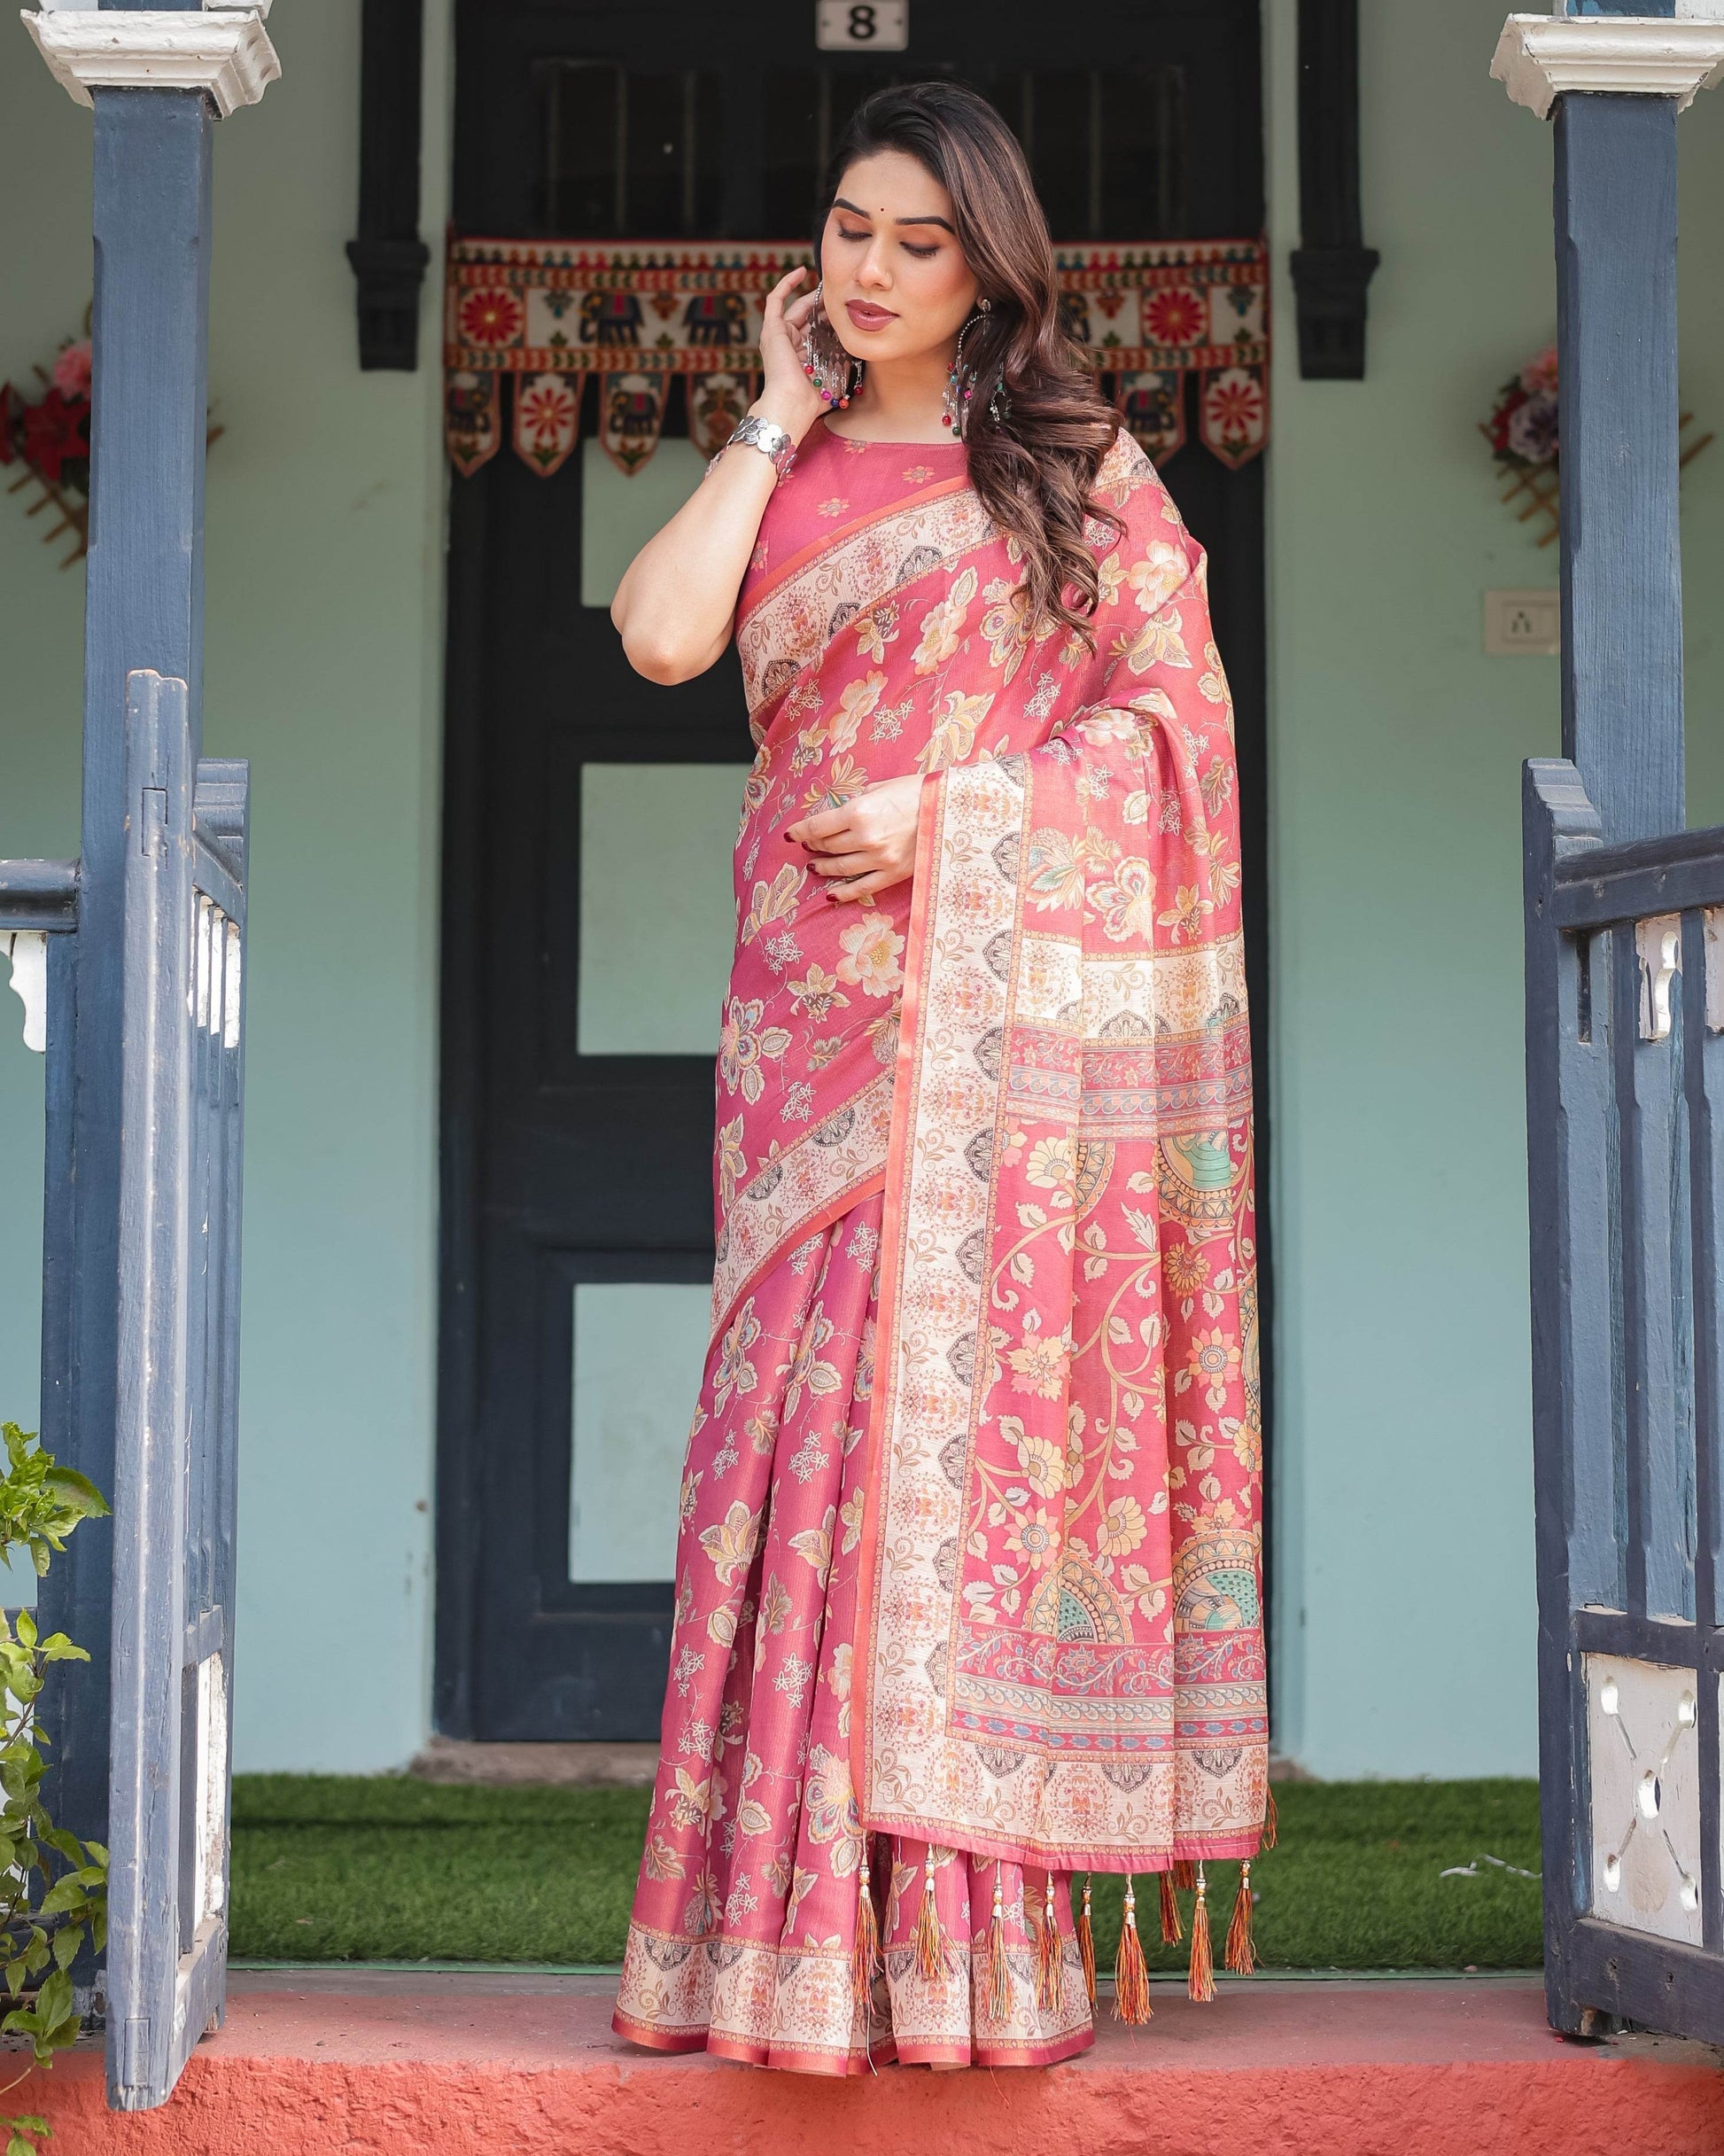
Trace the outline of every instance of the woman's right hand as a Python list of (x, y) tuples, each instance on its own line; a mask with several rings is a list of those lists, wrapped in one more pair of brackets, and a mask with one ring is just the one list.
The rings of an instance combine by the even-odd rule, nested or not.
[(764, 374), (764, 389), (749, 410), (783, 427), (799, 444), (826, 405), (804, 370), (803, 342), (810, 319), (819, 302), (817, 292), (796, 295), (796, 287), (807, 279), (808, 270), (798, 267), (779, 281), (765, 299), (760, 344)]

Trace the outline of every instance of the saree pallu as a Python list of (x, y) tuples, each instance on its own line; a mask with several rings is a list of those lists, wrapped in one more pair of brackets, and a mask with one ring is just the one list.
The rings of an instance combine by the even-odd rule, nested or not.
[[(737, 844), (738, 941), (718, 1052), (714, 1336), (686, 1468), (664, 1743), (615, 2025), (638, 2042), (844, 2073), (883, 2054), (949, 2063), (1046, 2063), (1090, 2041), (1068, 1875), (1255, 1855), (1264, 1818), (1267, 1746), (1261, 1607), (1261, 1453), (1249, 1074), (1231, 701), (1208, 627), (1203, 557), (1142, 452), (1122, 434), (1102, 466), (1090, 530), (1102, 589), (1091, 640), (1023, 619), (1018, 557), (968, 486), (963, 449), (844, 442), (818, 427), (767, 510), (738, 614), (738, 643), (757, 745)], [(812, 809), (917, 770), (925, 775), (915, 878), (868, 906), (834, 905), (783, 829)]]

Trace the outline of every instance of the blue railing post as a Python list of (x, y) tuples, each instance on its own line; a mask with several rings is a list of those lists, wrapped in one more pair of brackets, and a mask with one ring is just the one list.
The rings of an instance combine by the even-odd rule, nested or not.
[[(116, 1374), (122, 914), (125, 851), (126, 674), (143, 666), (186, 681), (194, 759), (201, 736), (203, 525), (212, 113), (201, 91), (95, 89), (92, 479), (86, 628), (80, 931), (74, 1028), (74, 1250), (68, 1459), (105, 1491), (113, 1490)], [(102, 1521), (74, 1541), (44, 1584), (44, 1615), (90, 1649), (92, 1663), (69, 1694), (59, 1732), (57, 1810), (81, 1836), (108, 1841), (111, 1523)]]
[(128, 2110), (159, 2101), (174, 2074), (177, 1890), (183, 1803), (182, 1741), (159, 1712), (162, 1664), (178, 1668), (186, 1618), (183, 1565), (188, 1487), (182, 1458), (194, 1420), (186, 1310), (190, 1290), (192, 1151), (187, 983), (193, 978), (193, 779), (187, 684), (144, 671), (131, 676), (124, 924), (127, 1035), (120, 1047), (124, 1173), (119, 1209), (119, 1355), (115, 1435), (116, 1547), (113, 1577), (111, 1914), (108, 1972), (111, 2000), (110, 2102)]
[(1684, 823), (1682, 632), (1678, 494), (1676, 100), (1672, 97), (1569, 93), (1557, 100), (1555, 128), (1560, 458), (1563, 750), (1580, 771), (1608, 842), (1676, 831)]

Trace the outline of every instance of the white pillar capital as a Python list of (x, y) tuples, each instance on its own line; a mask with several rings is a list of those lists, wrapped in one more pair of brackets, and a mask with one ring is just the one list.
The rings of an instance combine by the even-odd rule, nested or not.
[(1489, 70), (1493, 78), (1503, 82), (1512, 100), (1547, 118), (1557, 97), (1567, 92), (1631, 94), (1674, 98), (1679, 111), (1687, 108), (1697, 93), (1724, 77), (1724, 22), (1686, 17), (1557, 17), (1546, 14), (1512, 14), (1507, 19)]
[(270, 0), (239, 7), (206, 5), (200, 9), (103, 10), (46, 0), (39, 12), (23, 12), (22, 19), (52, 74), (77, 103), (89, 106), (96, 87), (194, 90), (207, 93), (220, 118), (260, 100), (268, 84), (281, 75), (280, 61), (261, 21)]

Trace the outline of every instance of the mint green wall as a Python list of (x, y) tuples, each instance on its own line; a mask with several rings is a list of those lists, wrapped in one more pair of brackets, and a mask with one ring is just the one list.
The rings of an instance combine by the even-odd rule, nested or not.
[[(1487, 79), (1503, 0), (1382, 0), (1363, 12), (1367, 233), (1386, 256), (1371, 294), (1371, 377), (1362, 385), (1300, 383), (1284, 275), (1270, 475), (1280, 1418), (1277, 1553), (1282, 1746), (1322, 1774), (1526, 1771), (1534, 1758), (1518, 895), (1518, 763), (1557, 745), (1555, 662), (1482, 657), (1483, 589), (1554, 581), (1555, 567), (1503, 510), (1476, 424), (1497, 384), (1552, 331), (1549, 132)], [(428, 1726), (434, 1312), (436, 843), (443, 504), (433, 308), (417, 376), (358, 373), (345, 242), (354, 213), (358, 8), (349, 0), (299, 0), (271, 19), (285, 78), (219, 130), (211, 390), (227, 432), (210, 460), (208, 743), (252, 758), (257, 775), (237, 1740), (244, 1766), (380, 1769), (409, 1757)], [(74, 850), (82, 589), (0, 491), (0, 854)], [(18, 31), (0, 26), (0, 199), (31, 204), (0, 239), (0, 377), (23, 378), (79, 321), (89, 293), (88, 121), (52, 86)], [(34, 1419), (41, 1078), (0, 996), (0, 1412)], [(1686, 484), (1693, 820), (1724, 817), (1723, 658), (1711, 596), (1724, 569), (1724, 444), (1695, 464)], [(1724, 179), (1724, 92), (1684, 117), (1684, 393), (1702, 422), (1724, 427), (1724, 289), (1704, 222)], [(1293, 0), (1266, 0), (1276, 259), (1296, 239)], [(445, 216), (446, 0), (431, 35), (423, 232), (434, 240)]]
[[(209, 459), (206, 743), (253, 759), (254, 799), (236, 1745), (242, 1766), (367, 1769), (399, 1763), (417, 1747), (428, 1723), (434, 1273), (436, 851), (443, 494), (435, 302), (428, 299), (418, 374), (360, 374), (355, 360), (353, 279), (342, 251), (355, 214), (359, 8), (350, 0), (298, 0), (271, 19), (284, 77), (218, 129), (210, 394), (224, 433)], [(16, 23), (0, 27), (0, 191), (31, 214), (10, 218), (0, 248), (0, 374), (21, 377), (81, 321), (89, 292), (89, 120), (53, 85)], [(0, 854), (75, 850), (82, 575), (58, 572), (14, 503), (0, 493), (0, 639), (8, 678), (0, 707)], [(0, 1126), (23, 1141), (0, 1163), (0, 1412), (34, 1421), (40, 1077), (7, 1038), (0, 1041)], [(444, 9), (432, 5), (423, 231), (435, 244), (446, 217)]]
[[(1270, 0), (1270, 78), (1279, 338), (1270, 471), (1274, 958), (1279, 1408), (1276, 1556), (1281, 1747), (1320, 1775), (1531, 1771), (1535, 1750), (1518, 871), (1518, 763), (1560, 748), (1557, 661), (1482, 656), (1481, 595), (1487, 587), (1555, 584), (1557, 565), (1503, 510), (1477, 427), (1498, 385), (1554, 333), (1550, 131), (1487, 79), (1503, 0), (1383, 0), (1361, 13), (1366, 235), (1385, 258), (1371, 289), (1368, 379), (1360, 385), (1299, 381), (1285, 257), (1297, 236), (1293, 0)], [(1724, 765), (1714, 717), (1723, 685), (1712, 597), (1724, 558), (1724, 448), (1696, 463), (1685, 485), (1694, 821), (1724, 815)], [(1724, 174), (1724, 107), (1702, 101), (1682, 121), (1684, 205), (1698, 231), (1685, 251), (1683, 393), (1705, 422), (1724, 426), (1716, 243), (1707, 228)]]

